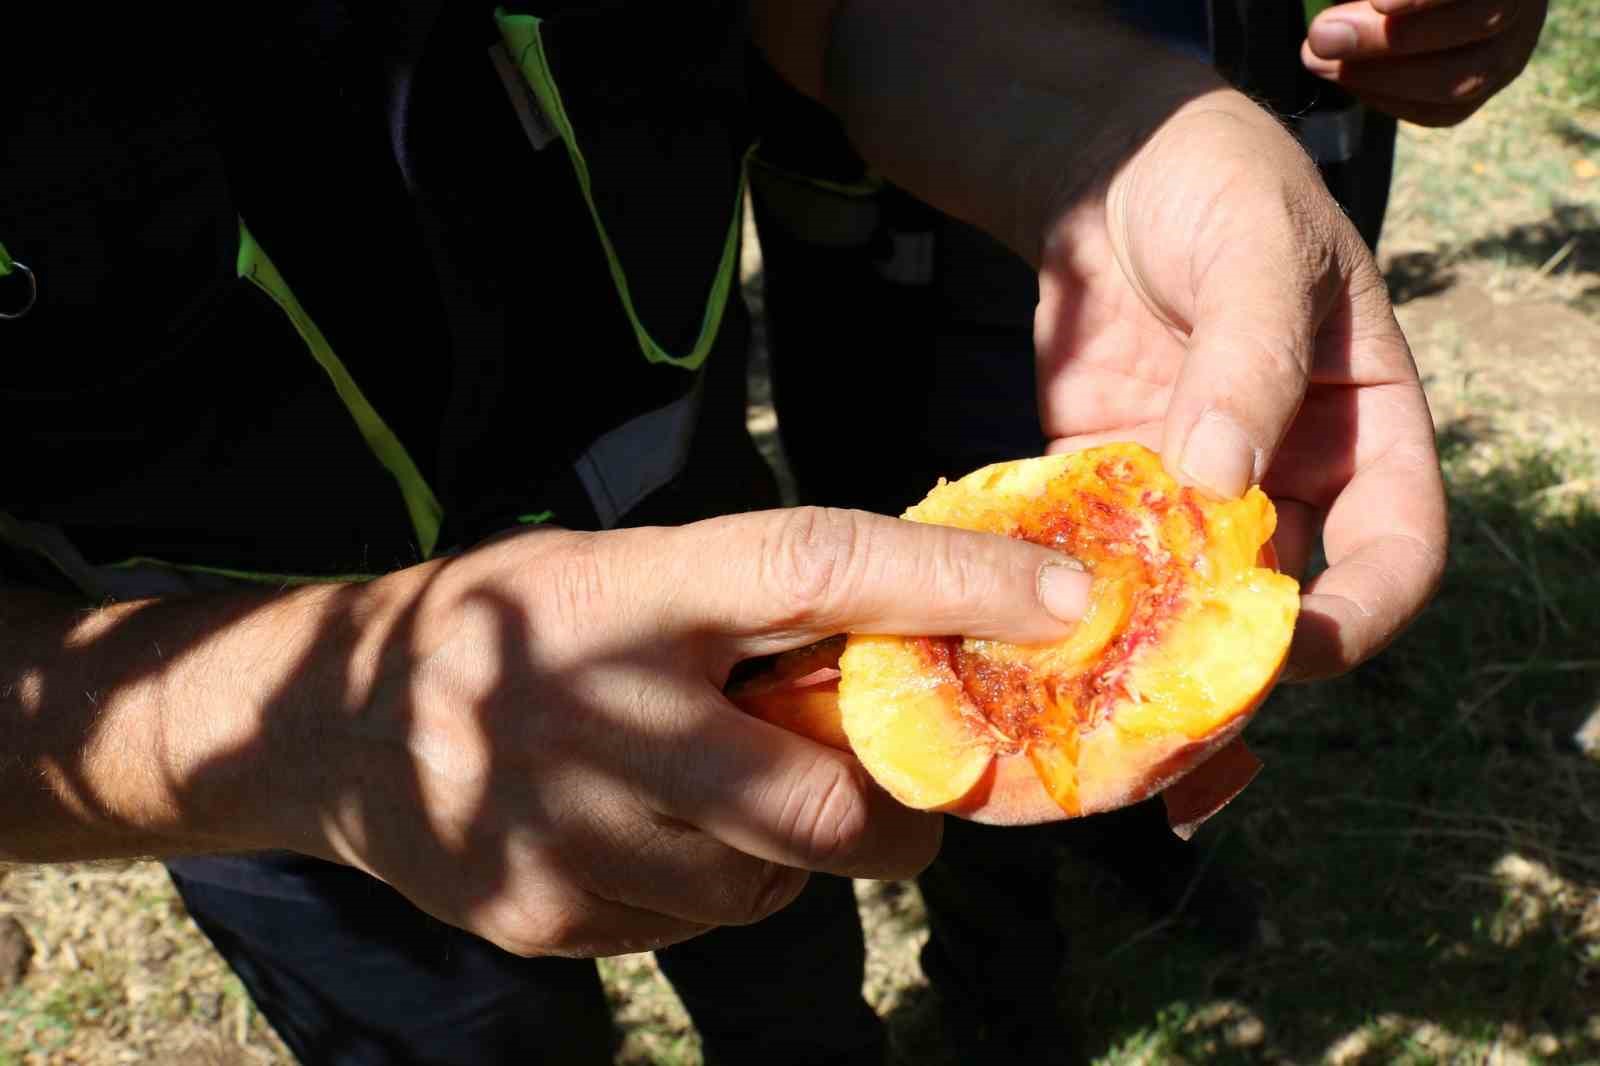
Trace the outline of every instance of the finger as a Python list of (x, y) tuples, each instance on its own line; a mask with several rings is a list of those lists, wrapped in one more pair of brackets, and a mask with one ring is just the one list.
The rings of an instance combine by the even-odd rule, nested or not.
[(1302, 51), (1302, 60), (1309, 71), (1359, 94), (1368, 92), (1406, 101), (1438, 105), (1463, 106), (1481, 104), (1518, 74), (1527, 56), (1517, 49), (1507, 50), (1505, 43), (1497, 40), (1465, 46), (1449, 51), (1407, 57), (1404, 62), (1324, 60), (1314, 55), (1306, 45)]
[(717, 634), (725, 639), (711, 643), (731, 662), (792, 647), (843, 631), (917, 635), (951, 633), (1023, 643), (1060, 639), (1086, 608), (1090, 578), (1064, 565), (1059, 551), (1000, 536), (919, 524), (856, 511), (798, 508), (707, 521), (676, 530), (664, 547), (637, 542), (636, 547), (652, 551), (653, 566), (637, 568), (663, 587), (651, 602), (667, 604), (648, 619), (653, 639), (664, 629)]
[(1462, 0), (1370, 0), (1371, 7), (1386, 15), (1407, 14), (1425, 11), (1458, 3)]
[(1320, 512), (1302, 501), (1290, 499), (1274, 499), (1277, 523), (1272, 540), (1272, 545), (1277, 557), (1277, 568), (1281, 572), (1302, 580), (1310, 558), (1311, 551), (1320, 533), (1322, 520)]
[(875, 785), (856, 759), (745, 715), (708, 690), (706, 705), (675, 743), (656, 745), (659, 756), (638, 775), (640, 795), (661, 815), (690, 824), (736, 851), (786, 867), (877, 879), (904, 879), (920, 873), (938, 852), (943, 817), (904, 808)]
[(1367, 107), (1400, 120), (1421, 126), (1433, 128), (1444, 128), (1458, 125), (1481, 109), (1488, 101), (1488, 97), (1456, 104), (1438, 104), (1406, 100), (1362, 89), (1353, 93)]
[(1164, 427), (1162, 451), (1169, 468), (1182, 479), (1226, 497), (1235, 497), (1262, 477), (1304, 397), (1311, 369), (1313, 335), (1340, 292), (1359, 239), (1319, 184), (1262, 178), (1254, 188), (1236, 188), (1213, 208), (1212, 254), (1193, 281), (1196, 293), (1190, 348), (1177, 381)]
[(513, 896), (498, 896), (493, 904), (470, 914), (465, 927), (504, 950), (523, 957), (549, 957), (590, 958), (650, 951), (688, 940), (712, 927), (611, 901), (574, 889), (559, 890), (544, 884), (535, 903)]
[[(608, 848), (584, 848), (578, 877), (584, 888), (600, 899), (702, 926), (744, 925), (760, 921), (788, 905), (800, 894), (808, 879), (807, 871), (760, 859), (734, 849), (688, 823), (660, 817), (636, 807), (620, 816), (624, 824)], [(591, 809), (587, 829), (594, 829)]]
[(1326, 61), (1341, 60), (1388, 59), (1447, 51), (1494, 38), (1506, 31), (1519, 14), (1519, 0), (1458, 0), (1449, 4), (1397, 14), (1386, 14), (1369, 2), (1345, 4), (1324, 11), (1310, 25), (1306, 38), (1312, 57)]
[[(1343, 673), (1381, 650), (1410, 623), (1430, 598), (1442, 577), (1448, 542), (1447, 520), (1442, 481), (1431, 438), (1422, 433), (1402, 436), (1379, 459), (1363, 465), (1330, 510), (1323, 535), (1330, 566), (1305, 588), (1301, 616), (1290, 658), (1290, 673), (1299, 680)], [(1419, 386), (1412, 402), (1426, 411)]]

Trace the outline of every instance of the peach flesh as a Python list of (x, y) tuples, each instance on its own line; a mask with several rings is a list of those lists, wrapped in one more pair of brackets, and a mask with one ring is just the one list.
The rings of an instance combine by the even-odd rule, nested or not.
[(734, 701), (762, 718), (855, 753), (880, 784), (909, 805), (1002, 825), (1054, 820), (1126, 805), (1165, 789), (1220, 751), (1226, 755), (1173, 800), (1175, 826), (1193, 826), (1238, 791), (1259, 766), (1234, 740), (1273, 684), (1287, 651), (1299, 600), (1292, 580), (1272, 572), (1273, 508), (1257, 489), (1238, 501), (1213, 500), (1171, 482), (1152, 453), (1133, 445), (1112, 445), (1082, 453), (997, 465), (937, 488), (905, 517), (1019, 537), (1061, 549), (1086, 564), (1096, 577), (1091, 612), (1067, 640), (1053, 646), (1021, 647), (949, 637), (852, 637), (839, 664), (841, 678), (823, 677), (832, 650), (794, 653), (783, 675), (733, 690)]

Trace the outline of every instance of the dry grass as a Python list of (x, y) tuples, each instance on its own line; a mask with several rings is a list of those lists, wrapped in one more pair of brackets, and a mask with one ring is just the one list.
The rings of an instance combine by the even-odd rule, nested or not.
[(20, 923), (33, 948), (29, 972), (20, 986), (0, 996), (0, 1066), (158, 1062), (203, 1066), (288, 1063), (293, 1061), (245, 995), (242, 988), (186, 916), (162, 868), (152, 863), (117, 862), (34, 867), (0, 866), (0, 920), (9, 915)]

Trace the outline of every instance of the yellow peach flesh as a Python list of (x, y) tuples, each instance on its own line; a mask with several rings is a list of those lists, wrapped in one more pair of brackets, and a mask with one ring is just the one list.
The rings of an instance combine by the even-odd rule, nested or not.
[(1050, 645), (1022, 646), (957, 638), (851, 637), (839, 662), (837, 731), (826, 707), (832, 691), (812, 691), (802, 712), (766, 710), (735, 700), (765, 718), (836, 744), (841, 735), (880, 785), (907, 805), (1008, 824), (1058, 819), (1124, 805), (1160, 790), (1233, 739), (1274, 682), (1287, 653), (1298, 610), (1298, 585), (1265, 565), (1276, 518), (1267, 497), (1254, 487), (1239, 501), (1210, 498), (1173, 483), (1154, 454), (1136, 445), (1112, 445), (1077, 453), (995, 465), (937, 487), (905, 518), (1019, 537), (1059, 549), (1093, 573), (1090, 610), (1066, 639)]

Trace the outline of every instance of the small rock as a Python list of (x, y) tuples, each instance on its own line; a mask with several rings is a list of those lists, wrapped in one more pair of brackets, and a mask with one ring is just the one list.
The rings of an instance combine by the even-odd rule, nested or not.
[(223, 998), (220, 993), (212, 990), (196, 990), (190, 997), (193, 1011), (202, 1019), (208, 1022), (214, 1022), (220, 1019), (223, 1007)]
[(1228, 1046), (1236, 1048), (1250, 1048), (1259, 1047), (1265, 1040), (1266, 1030), (1263, 1021), (1253, 1014), (1240, 1019), (1229, 1026), (1224, 1036), (1224, 1041)]
[(1593, 711), (1574, 733), (1574, 741), (1580, 750), (1592, 760), (1600, 761), (1600, 705)]
[(0, 919), (0, 992), (6, 992), (20, 984), (27, 974), (33, 955), (33, 945), (26, 932), (16, 918), (7, 916)]
[(1284, 944), (1284, 938), (1276, 923), (1266, 917), (1258, 919), (1257, 938), (1261, 947), (1268, 950), (1274, 950), (1282, 948)]
[(147, 947), (147, 964), (153, 968), (157, 968), (166, 963), (176, 955), (178, 950), (177, 945), (171, 937), (163, 937)]

